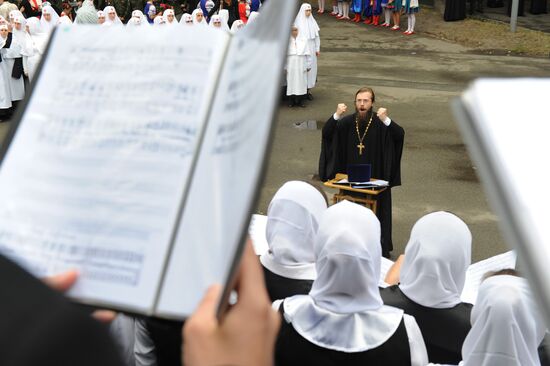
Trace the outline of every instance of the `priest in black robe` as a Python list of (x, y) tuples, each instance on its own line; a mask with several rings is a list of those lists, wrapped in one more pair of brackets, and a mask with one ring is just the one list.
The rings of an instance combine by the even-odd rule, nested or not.
[(387, 116), (387, 109), (381, 108), (375, 113), (373, 106), (375, 99), (374, 91), (370, 88), (361, 88), (356, 94), (355, 101), (356, 113), (343, 117), (348, 107), (344, 104), (339, 104), (336, 112), (326, 123), (322, 132), (322, 143), (319, 167), (319, 176), (324, 181), (334, 178), (336, 173), (347, 173), (347, 167), (351, 164), (371, 164), (372, 177), (389, 181), (389, 187), (385, 191), (378, 195), (378, 209), (377, 215), (381, 224), (381, 242), (383, 256), (388, 257), (393, 249), (392, 236), (392, 211), (391, 188), (401, 185), (400, 165), (404, 139), (404, 129)]

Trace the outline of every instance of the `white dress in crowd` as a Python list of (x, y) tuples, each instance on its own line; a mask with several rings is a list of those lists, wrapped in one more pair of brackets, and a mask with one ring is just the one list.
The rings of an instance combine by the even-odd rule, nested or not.
[(32, 56), (29, 56), (27, 60), (27, 70), (29, 79), (32, 81), (39, 63), (46, 48), (49, 37), (49, 34), (42, 31), (40, 22), (38, 18), (35, 17), (27, 19), (27, 25), (30, 35), (32, 42), (33, 52)]
[[(10, 89), (11, 75), (11, 71), (4, 55), (7, 51), (7, 49), (3, 49), (7, 40), (7, 38), (0, 37), (0, 56), (2, 60), (0, 63), (0, 109), (7, 109), (12, 107), (11, 88)], [(0, 25), (0, 28), (8, 29), (7, 25)]]
[(11, 97), (11, 101), (18, 101), (23, 100), (25, 94), (24, 77), (22, 76), (18, 79), (11, 77), (16, 58), (23, 58), (23, 67), (26, 72), (27, 64), (27, 57), (32, 54), (32, 42), (29, 35), (25, 30), (25, 19), (21, 16), (16, 16), (17, 21), (21, 23), (22, 30), (18, 31), (15, 28), (12, 33), (12, 40), (10, 48), (2, 49), (2, 55), (3, 63), (2, 61), (6, 79), (10, 80), (9, 84)]
[(528, 283), (524, 278), (508, 275), (496, 275), (483, 281), (479, 288), (477, 300), (472, 310), (471, 317), (472, 328), (465, 340), (462, 349), (463, 361), (458, 365), (463, 366), (540, 366), (540, 361), (537, 349), (544, 337), (546, 330), (545, 323), (529, 287)]
[(312, 53), (309, 48), (308, 43), (305, 39), (300, 38), (298, 33), (298, 38), (291, 37), (288, 49), (287, 62), (285, 67), (286, 73), (287, 90), (286, 93), (287, 96), (294, 95), (299, 96), (307, 94), (308, 86), (308, 74), (313, 71), (311, 69), (309, 73), (307, 70), (312, 68)]
[[(283, 303), (285, 319), (299, 335), (315, 345), (327, 349), (347, 353), (365, 352), (381, 346), (392, 337), (403, 321), (405, 327), (409, 344), (411, 362), (412, 366), (424, 366), (428, 364), (427, 351), (419, 328), (414, 318), (405, 314), (402, 310), (384, 305), (380, 296), (378, 285), (381, 262), (380, 224), (374, 213), (365, 207), (347, 201), (343, 201), (326, 209), (321, 219), (315, 242), (315, 249), (317, 277), (308, 295), (297, 295), (285, 299)], [(274, 302), (273, 307), (278, 310), (281, 300)]]
[(308, 89), (315, 87), (317, 76), (317, 57), (316, 52), (320, 52), (320, 44), (319, 27), (312, 15), (306, 16), (305, 12), (307, 9), (311, 10), (311, 5), (304, 3), (301, 7), (299, 12), (295, 20), (294, 25), (298, 28), (299, 32), (298, 37), (306, 40), (312, 53), (312, 65), (311, 70), (308, 74)]

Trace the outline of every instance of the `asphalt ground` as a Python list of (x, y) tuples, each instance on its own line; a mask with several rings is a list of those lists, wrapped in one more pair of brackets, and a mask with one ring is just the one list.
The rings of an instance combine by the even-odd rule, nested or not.
[[(477, 261), (508, 250), (499, 232), (498, 221), (489, 206), (450, 109), (450, 101), (461, 94), (470, 81), (478, 77), (493, 77), (548, 76), (550, 72), (550, 60), (543, 58), (485, 55), (478, 51), (423, 35), (421, 31), (413, 36), (406, 36), (388, 29), (355, 24), (337, 20), (327, 15), (316, 16), (321, 29), (321, 52), (317, 87), (313, 90), (314, 100), (308, 103), (306, 108), (290, 108), (282, 104), (279, 110), (275, 137), (266, 177), (257, 209), (259, 213), (265, 213), (272, 196), (285, 181), (296, 179), (310, 181), (317, 174), (322, 126), (335, 110), (338, 103), (344, 102), (353, 110), (354, 92), (364, 85), (375, 89), (377, 103), (374, 108), (384, 107), (388, 109), (390, 117), (405, 129), (405, 143), (402, 161), (402, 186), (393, 190), (393, 227), (394, 257), (403, 252), (413, 225), (424, 214), (438, 210), (450, 211), (458, 215), (468, 224), (473, 235), (472, 261)], [(518, 115), (518, 125), (527, 124), (529, 118), (523, 113), (530, 107), (514, 104), (514, 95), (503, 101), (503, 107)], [(422, 30), (422, 11), (417, 16), (417, 29)]]

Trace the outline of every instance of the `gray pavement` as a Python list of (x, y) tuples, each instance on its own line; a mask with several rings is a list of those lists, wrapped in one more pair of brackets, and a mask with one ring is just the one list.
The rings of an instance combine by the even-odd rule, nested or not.
[[(473, 260), (477, 261), (508, 250), (498, 230), (497, 219), (491, 211), (450, 111), (449, 101), (460, 93), (472, 79), (482, 76), (500, 77), (533, 76), (548, 76), (550, 72), (550, 60), (541, 58), (482, 55), (462, 46), (422, 36), (422, 16), (418, 16), (418, 35), (408, 37), (382, 28), (368, 27), (340, 21), (326, 15), (316, 17), (321, 27), (322, 43), (319, 71), (318, 87), (313, 90), (315, 98), (304, 110), (281, 106), (277, 122), (276, 134), (267, 174), (257, 212), (265, 213), (270, 199), (281, 184), (292, 179), (310, 180), (317, 172), (321, 133), (319, 129), (335, 110), (337, 103), (344, 102), (352, 108), (355, 91), (362, 86), (373, 87), (377, 95), (376, 107), (388, 107), (391, 117), (406, 130), (404, 153), (402, 161), (402, 186), (393, 190), (394, 256), (402, 253), (412, 226), (419, 217), (434, 210), (445, 210), (453, 212), (463, 218), (473, 233)], [(503, 107), (518, 115), (518, 123), (523, 123), (522, 110), (529, 107), (516, 105), (512, 94), (508, 100), (503, 100)]]

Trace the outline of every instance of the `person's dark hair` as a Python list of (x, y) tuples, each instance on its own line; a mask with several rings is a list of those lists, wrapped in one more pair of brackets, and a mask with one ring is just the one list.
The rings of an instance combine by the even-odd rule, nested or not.
[(309, 184), (319, 191), (323, 197), (327, 205), (328, 207), (329, 205), (329, 201), (327, 196), (325, 192), (320, 184), (316, 182), (314, 182), (302, 181)]
[(372, 98), (372, 101), (374, 104), (375, 100), (375, 94), (373, 89), (369, 87), (362, 87), (356, 92), (355, 97), (355, 101), (357, 98), (358, 94), (366, 92), (368, 92), (371, 94)]
[(484, 274), (482, 280), (483, 281), (491, 277), (501, 275), (509, 275), (518, 277), (522, 277), (521, 276), (517, 270), (510, 268), (505, 268), (507, 269), (503, 269), (496, 271), (491, 271)]

